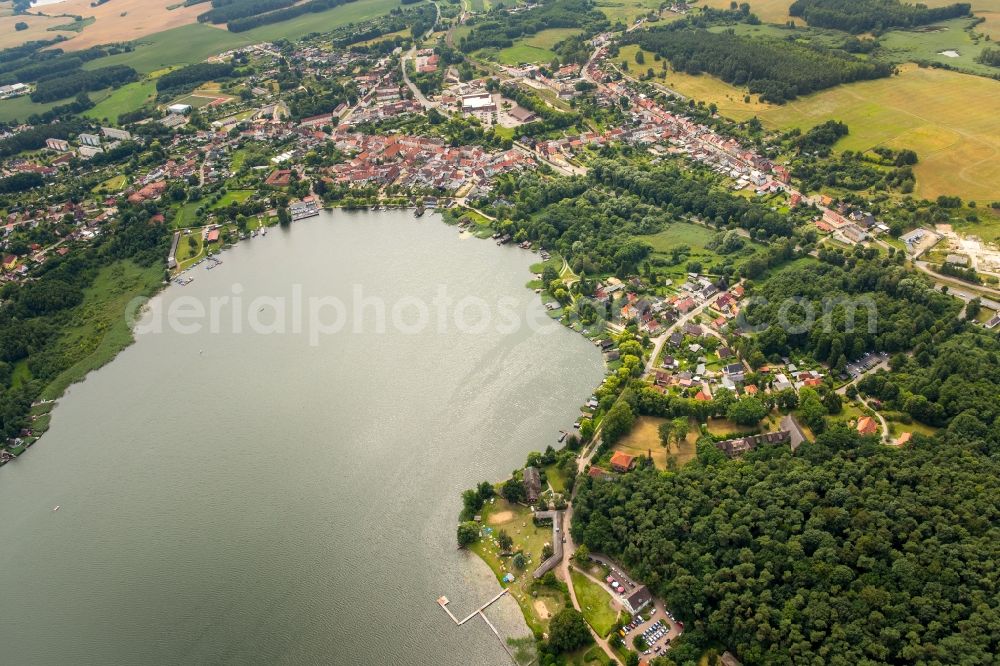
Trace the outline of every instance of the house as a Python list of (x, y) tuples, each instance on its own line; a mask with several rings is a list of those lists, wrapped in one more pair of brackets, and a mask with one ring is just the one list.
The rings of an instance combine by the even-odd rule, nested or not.
[(526, 491), (528, 502), (532, 504), (538, 501), (541, 490), (541, 484), (539, 470), (532, 466), (524, 467), (523, 476), (523, 481)]
[(285, 187), (289, 185), (291, 181), (291, 170), (275, 169), (268, 177), (265, 181), (267, 185), (275, 187)]
[(610, 473), (603, 469), (599, 467), (595, 466), (591, 466), (588, 471), (588, 476), (595, 479), (604, 480), (611, 478)]
[(496, 111), (496, 104), (491, 93), (487, 92), (482, 92), (462, 96), (461, 108), (463, 113), (488, 112)]
[(636, 615), (649, 605), (653, 599), (651, 594), (646, 586), (640, 586), (624, 599), (623, 603), (626, 608), (632, 615)]
[(67, 140), (53, 138), (46, 139), (46, 147), (53, 151), (62, 152), (66, 152), (70, 150), (70, 146)]
[(105, 137), (113, 140), (124, 141), (130, 140), (132, 137), (131, 133), (128, 131), (116, 128), (102, 127), (101, 129), (102, 133)]
[(209, 231), (206, 237), (206, 242), (211, 243), (218, 242), (220, 235), (219, 229), (214, 229)]
[(535, 113), (518, 105), (509, 111), (509, 115), (519, 122), (523, 123), (527, 123), (535, 119), (536, 115)]
[(629, 472), (635, 465), (635, 457), (620, 451), (616, 451), (612, 456), (610, 460), (610, 464), (613, 470), (620, 472)]
[(762, 444), (782, 444), (791, 442), (791, 432), (786, 430), (777, 431), (717, 442), (716, 447), (730, 458), (738, 457)]
[(696, 394), (694, 399), (697, 401), (708, 401), (712, 400), (712, 395), (703, 389)]
[(191, 111), (192, 107), (186, 104), (173, 104), (167, 107), (168, 113), (174, 115), (186, 115)]
[(880, 427), (877, 421), (873, 417), (865, 416), (858, 421), (856, 429), (860, 434), (865, 436), (874, 434), (879, 431)]
[(87, 133), (79, 133), (78, 138), (81, 145), (95, 147), (100, 147), (101, 143), (101, 139), (99, 135)]
[(3, 258), (2, 266), (4, 270), (12, 270), (16, 267), (17, 263), (17, 256), (13, 255), (8, 255)]
[(912, 432), (904, 432), (898, 437), (896, 441), (896, 445), (903, 445), (907, 443), (911, 440), (912, 436)]

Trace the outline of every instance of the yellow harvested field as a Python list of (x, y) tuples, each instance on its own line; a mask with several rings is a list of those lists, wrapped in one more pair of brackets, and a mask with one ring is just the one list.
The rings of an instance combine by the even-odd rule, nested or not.
[[(52, 15), (69, 14), (95, 18), (94, 22), (83, 29), (81, 33), (69, 33), (73, 38), (61, 46), (65, 51), (78, 50), (102, 44), (134, 40), (155, 33), (189, 24), (196, 23), (196, 17), (207, 10), (207, 5), (201, 4), (188, 7), (181, 6), (169, 11), (166, 7), (181, 4), (178, 0), (110, 0), (96, 7), (91, 6), (91, 0), (68, 0), (36, 9)], [(60, 22), (66, 22), (70, 19), (62, 18), (55, 19)]]
[(908, 148), (916, 150), (920, 161), (915, 170), (917, 177), (916, 196), (933, 198), (941, 194), (959, 195), (974, 200), (994, 200), (1000, 192), (1000, 90), (999, 81), (938, 69), (923, 69), (913, 65), (902, 65), (898, 76), (840, 86), (798, 99), (785, 105), (762, 104), (755, 99), (749, 104), (742, 102), (746, 91), (705, 75), (695, 77), (671, 73), (667, 76), (667, 85), (698, 100), (717, 103), (720, 113), (737, 120), (744, 120), (756, 115), (769, 127), (781, 129), (796, 127), (805, 130), (828, 119), (846, 122), (851, 134), (837, 144), (837, 149), (866, 150), (882, 145), (895, 149)]
[[(769, 23), (784, 24), (791, 19), (798, 25), (805, 25), (805, 22), (798, 18), (788, 16), (788, 8), (793, 0), (756, 0), (750, 3), (751, 12), (757, 15), (762, 22)], [(730, 0), (704, 0), (695, 6), (704, 6), (719, 9), (730, 9)]]
[[(73, 22), (71, 18), (28, 15), (21, 15), (15, 16), (10, 13), (10, 3), (2, 3), (3, 11), (0, 17), (0, 49), (11, 48), (30, 41), (41, 40), (51, 40), (60, 35), (71, 37), (77, 34), (72, 32), (52, 31), (48, 29)], [(17, 31), (15, 25), (22, 22), (29, 26), (27, 30)]]

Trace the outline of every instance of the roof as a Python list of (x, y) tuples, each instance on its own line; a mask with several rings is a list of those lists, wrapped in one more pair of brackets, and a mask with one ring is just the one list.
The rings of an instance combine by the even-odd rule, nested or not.
[(646, 586), (639, 586), (634, 592), (627, 597), (628, 604), (633, 608), (637, 608), (651, 601), (653, 597)]
[(612, 456), (610, 460), (610, 464), (615, 467), (628, 468), (634, 463), (634, 456), (625, 453), (621, 451), (616, 451)]
[(857, 431), (864, 435), (872, 434), (876, 432), (879, 427), (876, 421), (872, 417), (864, 416), (858, 422), (857, 427)]
[(906, 443), (910, 441), (912, 437), (912, 432), (904, 432), (896, 439), (896, 444), (901, 445)]

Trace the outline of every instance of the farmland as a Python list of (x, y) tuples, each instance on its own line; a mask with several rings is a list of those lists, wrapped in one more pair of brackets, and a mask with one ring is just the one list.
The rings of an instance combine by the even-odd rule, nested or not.
[[(28, 41), (39, 40), (50, 40), (60, 35), (68, 37), (75, 36), (73, 32), (60, 32), (49, 30), (56, 27), (67, 24), (69, 19), (62, 17), (56, 17), (25, 15), (14, 16), (10, 14), (10, 2), (5, 2), (0, 5), (5, 10), (0, 17), (0, 49), (17, 46)], [(25, 23), (29, 26), (27, 30), (16, 31), (14, 25), (21, 22)]]
[[(806, 25), (800, 18), (793, 18), (788, 15), (788, 8), (792, 0), (757, 0), (751, 3), (751, 11), (759, 17), (765, 23), (785, 24), (788, 20), (792, 20), (798, 25)], [(730, 0), (704, 0), (697, 5), (721, 9), (730, 9)]]
[(850, 134), (835, 146), (843, 150), (865, 150), (882, 145), (895, 149), (910, 148), (917, 152), (921, 162), (915, 167), (917, 178), (916, 195), (924, 197), (935, 197), (941, 194), (958, 194), (971, 199), (988, 200), (1000, 190), (1000, 123), (994, 109), (1000, 108), (1000, 82), (979, 77), (943, 70), (902, 65), (898, 76), (840, 86), (804, 97), (781, 106), (742, 102), (745, 91), (708, 76), (668, 75), (666, 85), (698, 100), (716, 103), (722, 114), (737, 120), (744, 120), (756, 115), (769, 127), (777, 129), (796, 127), (804, 130), (829, 119), (844, 121), (850, 128)]
[(195, 23), (197, 15), (204, 11), (204, 7), (194, 6), (185, 7), (176, 0), (116, 0), (95, 6), (88, 0), (68, 0), (59, 3), (37, 8), (33, 11), (42, 11), (54, 16), (55, 24), (67, 24), (70, 20), (63, 15), (76, 15), (95, 18), (93, 22), (86, 26), (78, 33), (65, 33), (73, 39), (60, 47), (68, 51), (77, 50), (108, 43), (130, 41), (173, 28)]

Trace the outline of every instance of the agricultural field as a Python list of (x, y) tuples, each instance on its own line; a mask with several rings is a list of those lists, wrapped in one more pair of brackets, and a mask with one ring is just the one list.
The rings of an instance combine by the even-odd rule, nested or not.
[(91, 5), (91, 0), (64, 0), (66, 1), (33, 9), (51, 15), (57, 23), (66, 24), (72, 21), (64, 15), (82, 16), (95, 19), (78, 32), (65, 33), (73, 39), (60, 47), (67, 51), (78, 50), (108, 43), (131, 41), (180, 26), (196, 23), (196, 17), (206, 10), (201, 4), (187, 7), (177, 0), (116, 0), (96, 6)]
[[(60, 35), (67, 37), (73, 37), (76, 33), (69, 31), (56, 31), (52, 28), (65, 25), (72, 20), (66, 17), (58, 17), (27, 15), (11, 15), (11, 2), (2, 2), (0, 6), (0, 49), (18, 46), (29, 41), (42, 40), (51, 40)], [(16, 31), (14, 25), (21, 22), (25, 23), (29, 26), (27, 30)]]
[(709, 76), (668, 75), (666, 85), (700, 101), (717, 103), (720, 113), (736, 120), (745, 120), (756, 115), (770, 128), (781, 129), (796, 127), (804, 130), (830, 119), (844, 121), (851, 133), (836, 145), (837, 149), (862, 151), (883, 145), (894, 149), (909, 148), (917, 151), (920, 161), (914, 170), (917, 176), (916, 196), (933, 198), (946, 193), (982, 201), (995, 200), (1000, 189), (1000, 128), (1000, 82), (977, 76), (907, 64), (900, 66), (898, 76), (872, 81), (856, 82), (803, 97), (783, 105), (742, 102), (746, 91)]
[(930, 61), (978, 74), (989, 76), (997, 73), (997, 69), (977, 62), (976, 59), (985, 47), (994, 46), (993, 42), (980, 39), (974, 40), (966, 29), (973, 21), (969, 19), (965, 18), (947, 21), (913, 30), (895, 30), (882, 35), (879, 40), (881, 46), (880, 57), (890, 58), (894, 61)]
[(574, 35), (579, 34), (579, 30), (572, 28), (556, 28), (541, 31), (534, 35), (516, 40), (513, 46), (498, 52), (496, 58), (498, 62), (508, 65), (516, 65), (524, 63), (550, 63), (556, 55), (551, 49), (558, 43)]
[(619, 21), (626, 25), (632, 25), (638, 17), (647, 15), (651, 11), (658, 11), (661, 2), (652, 0), (597, 0), (596, 7), (607, 16), (608, 20), (614, 23)]
[[(762, 22), (769, 23), (784, 24), (791, 20), (798, 25), (806, 25), (802, 19), (790, 17), (787, 10), (793, 0), (756, 0), (750, 3), (751, 11), (759, 17)], [(701, 6), (719, 9), (730, 9), (730, 0), (701, 0), (693, 6)]]

